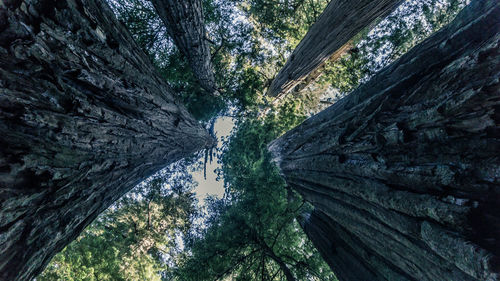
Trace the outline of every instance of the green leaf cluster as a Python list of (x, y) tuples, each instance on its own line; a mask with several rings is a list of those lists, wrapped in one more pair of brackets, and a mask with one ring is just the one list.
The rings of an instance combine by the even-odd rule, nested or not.
[(159, 281), (164, 279), (169, 274), (181, 248), (178, 241), (191, 228), (191, 218), (195, 211), (195, 196), (190, 190), (193, 186), (191, 175), (176, 172), (179, 166), (163, 172), (168, 175), (158, 176), (139, 186), (130, 192), (98, 217), (94, 222), (90, 224), (78, 238), (67, 246), (63, 251), (55, 256), (46, 269), (36, 280), (43, 281), (52, 281), (56, 280), (77, 281), (155, 280)]
[(298, 194), (287, 188), (276, 167), (271, 161), (266, 147), (270, 141), (302, 121), (304, 117), (300, 100), (288, 100), (279, 109), (263, 118), (249, 118), (239, 124), (237, 130), (230, 139), (222, 158), (224, 175), (227, 185), (227, 194), (231, 199), (215, 200), (211, 203), (211, 211), (215, 215), (208, 220), (209, 226), (196, 236), (188, 243), (191, 254), (183, 263), (177, 273), (177, 279), (183, 280), (337, 280), (302, 231), (297, 219), (303, 213), (310, 210), (310, 206), (303, 201)]

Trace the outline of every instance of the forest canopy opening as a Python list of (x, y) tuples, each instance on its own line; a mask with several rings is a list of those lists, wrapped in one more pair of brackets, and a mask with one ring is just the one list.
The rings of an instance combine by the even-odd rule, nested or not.
[[(492, 0), (383, 0), (111, 0), (98, 4), (94, 0), (68, 1), (50, 8), (36, 4), (1, 3), (0, 33), (12, 46), (0, 45), (1, 51), (16, 57), (0, 74), (22, 73), (15, 68), (25, 59), (33, 65), (33, 78), (51, 85), (44, 95), (57, 107), (55, 116), (72, 116), (67, 126), (42, 110), (32, 120), (43, 119), (39, 135), (47, 135), (45, 146), (53, 140), (68, 157), (85, 161), (77, 165), (56, 152), (42, 156), (38, 166), (56, 166), (57, 172), (30, 171), (43, 184), (47, 177), (59, 187), (16, 193), (54, 204), (40, 209), (54, 217), (60, 206), (67, 207), (78, 197), (87, 215), (71, 220), (80, 204), (58, 214), (63, 216), (52, 233), (32, 240), (50, 244), (53, 251), (64, 249), (53, 257), (40, 247), (27, 254), (11, 245), (10, 264), (36, 256), (38, 260), (18, 274), (0, 269), (0, 275), (19, 280), (158, 280), (194, 281), (209, 280), (284, 280), (288, 281), (409, 280), (449, 276), (465, 280), (495, 280), (499, 221), (495, 201), (498, 197), (498, 159), (490, 155), (498, 146), (498, 99), (490, 95), (499, 89), (490, 76), (499, 70), (493, 63), (483, 63), (482, 58), (496, 59), (493, 39), (470, 35), (475, 42), (460, 41), (459, 49), (471, 55), (451, 54), (438, 64), (408, 66), (415, 60), (448, 46), (446, 35), (464, 39), (469, 31), (496, 19), (492, 12), (500, 9)], [(467, 97), (449, 83), (441, 85), (433, 77), (465, 61), (485, 73)], [(453, 162), (424, 161), (469, 137), (477, 139), (482, 151), (474, 151)], [(473, 109), (449, 102), (415, 113), (406, 107), (425, 108), (435, 100), (413, 104), (422, 93), (442, 97), (462, 96), (476, 102), (475, 94), (488, 100)], [(45, 46), (64, 53), (59, 72), (53, 65), (47, 68)], [(88, 184), (73, 193), (58, 168), (74, 171), (74, 182)], [(105, 12), (94, 18), (86, 8), (97, 11), (108, 4), (117, 19), (107, 19)], [(13, 120), (24, 114), (0, 105), (3, 120)], [(93, 149), (96, 141), (113, 149), (113, 160)], [(382, 89), (377, 89), (399, 71), (412, 74)], [(4, 17), (10, 20), (21, 18), (34, 26), (18, 24), (23, 33), (4, 23)], [(470, 178), (473, 186), (492, 196), (475, 195), (462, 185)], [(66, 53), (60, 45), (65, 29), (72, 36)], [(102, 185), (112, 181), (117, 190), (108, 197)], [(484, 34), (498, 37), (498, 24), (492, 23)], [(7, 153), (13, 162), (7, 172), (26, 164)], [(25, 239), (31, 225), (20, 231), (13, 229), (11, 233)], [(44, 216), (37, 209), (16, 218)], [(92, 127), (104, 128), (100, 135), (91, 130), (86, 136), (82, 130)], [(58, 97), (66, 91), (77, 94), (73, 100)], [(19, 41), (30, 48), (26, 55), (17, 48)], [(491, 167), (474, 162), (476, 156), (487, 160)], [(66, 134), (71, 126), (76, 132), (72, 137), (53, 137)], [(104, 182), (95, 188), (88, 174)], [(15, 221), (0, 226), (0, 232), (16, 225)], [(417, 151), (401, 152), (410, 142)], [(416, 116), (426, 116), (436, 122), (421, 122)], [(401, 206), (402, 197), (414, 203), (408, 207)], [(388, 125), (383, 123), (396, 115), (402, 117)], [(17, 217), (15, 205), (4, 210)], [(416, 182), (420, 185), (409, 191), (403, 188)], [(83, 28), (70, 21), (81, 17)], [(385, 239), (395, 251), (383, 249)], [(96, 75), (94, 67), (100, 67), (105, 75)], [(455, 118), (444, 125), (442, 116)], [(379, 152), (385, 148), (392, 149), (388, 156)], [(0, 80), (3, 87), (20, 90)], [(415, 89), (415, 94), (402, 95), (408, 89)], [(467, 116), (484, 114), (469, 122)], [(96, 46), (104, 50), (96, 57)], [(443, 42), (438, 47), (428, 40)], [(28, 158), (39, 153), (34, 148)], [(31, 118), (22, 125), (32, 126)], [(420, 269), (417, 259), (428, 271)], [(464, 80), (457, 72), (456, 81)], [(119, 65), (127, 66), (122, 74)]]
[(214, 156), (219, 163), (216, 173), (225, 191), (224, 196), (209, 197), (197, 203), (193, 196), (197, 185), (189, 171), (201, 175), (206, 155), (202, 153), (192, 159), (171, 166), (158, 175), (136, 187), (104, 213), (62, 252), (57, 255), (36, 280), (337, 280), (298, 224), (311, 207), (295, 192), (288, 188), (271, 162), (266, 147), (268, 143), (299, 124), (307, 117), (331, 105), (450, 21), (466, 5), (465, 0), (407, 0), (388, 16), (355, 36), (341, 55), (327, 61), (308, 84), (277, 103), (264, 94), (291, 53), (327, 5), (328, 1), (203, 0), (206, 36), (220, 96), (209, 95), (193, 73), (185, 55), (178, 50), (151, 2), (144, 0), (108, 1), (117, 16), (128, 28), (132, 35), (191, 113), (209, 128), (220, 118), (230, 118), (235, 122), (231, 135), (221, 140)]

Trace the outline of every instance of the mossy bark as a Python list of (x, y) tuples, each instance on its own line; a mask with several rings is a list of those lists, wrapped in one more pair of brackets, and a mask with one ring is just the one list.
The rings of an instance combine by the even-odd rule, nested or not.
[(315, 211), (303, 220), (304, 229), (341, 280), (498, 280), (500, 276), (500, 80), (500, 2), (493, 0), (476, 0), (464, 9), (452, 23), (419, 45), (346, 97), (273, 142), (269, 148), (288, 184), (316, 207)]
[(124, 27), (118, 22), (105, 2), (96, 0), (41, 0), (7, 1), (0, 1), (0, 249), (0, 280), (30, 280), (39, 273), (55, 254), (71, 241), (101, 212), (136, 184), (164, 166), (212, 143), (212, 138), (175, 100), (171, 91)]

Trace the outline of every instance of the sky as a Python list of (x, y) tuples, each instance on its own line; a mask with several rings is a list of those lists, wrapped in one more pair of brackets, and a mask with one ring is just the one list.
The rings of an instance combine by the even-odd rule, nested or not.
[[(199, 200), (199, 204), (203, 204), (204, 199), (209, 195), (213, 195), (219, 197), (217, 198), (222, 198), (224, 194), (224, 188), (223, 179), (216, 181), (217, 175), (214, 171), (222, 166), (216, 162), (218, 162), (215, 154), (212, 163), (207, 162), (206, 173), (206, 180), (204, 177), (203, 170), (199, 171), (196, 171), (192, 173), (194, 179), (199, 185), (195, 188), (196, 196)], [(216, 121), (214, 126), (214, 130), (216, 134), (219, 149), (221, 147), (222, 143), (221, 139), (230, 135), (231, 131), (234, 126), (234, 119), (230, 117), (219, 117)]]

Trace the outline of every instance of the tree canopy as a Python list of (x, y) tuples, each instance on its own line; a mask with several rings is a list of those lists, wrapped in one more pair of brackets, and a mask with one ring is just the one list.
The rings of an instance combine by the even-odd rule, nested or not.
[(315, 81), (303, 89), (278, 102), (266, 96), (266, 90), (291, 53), (327, 5), (328, 0), (236, 0), (203, 0), (205, 22), (216, 83), (220, 89), (221, 96), (207, 95), (190, 68), (187, 58), (176, 47), (151, 3), (146, 0), (108, 0), (118, 18), (126, 25), (136, 41), (150, 58), (178, 97), (195, 117), (206, 124), (221, 116), (232, 116), (237, 121), (232, 135), (218, 152), (226, 189), (225, 198), (207, 200), (207, 215), (197, 208), (193, 194), (194, 183), (184, 163), (170, 167), (164, 174), (139, 186), (104, 213), (84, 231), (82, 235), (54, 258), (45, 271), (37, 280), (307, 280), (336, 280), (334, 275), (301, 229), (301, 215), (312, 209), (297, 193), (289, 189), (272, 162), (266, 147), (268, 143), (299, 124), (310, 115), (321, 110), (366, 81), (378, 71), (399, 57), (452, 19), (465, 4), (466, 0), (437, 0), (407, 1), (373, 28), (362, 32), (353, 40), (348, 50), (336, 60), (327, 61)]
[(286, 188), (285, 184), (272, 163), (266, 148), (267, 143), (285, 131), (302, 121), (304, 116), (297, 113), (300, 106), (297, 102), (291, 101), (282, 106), (275, 114), (271, 114), (262, 120), (258, 119), (247, 120), (238, 125), (238, 129), (229, 140), (227, 150), (222, 157), (223, 171), (227, 186), (226, 194), (228, 198), (211, 203), (212, 213), (206, 228), (192, 238), (189, 244), (192, 255), (180, 265), (179, 280), (223, 280), (227, 277), (236, 280), (335, 280), (333, 275), (301, 230), (297, 218), (309, 208), (298, 195)]
[(177, 256), (180, 249), (179, 239), (190, 230), (191, 219), (195, 211), (195, 198), (192, 191), (194, 184), (191, 175), (182, 167), (186, 164), (181, 162), (170, 166), (159, 174), (136, 187), (101, 215), (73, 242), (54, 258), (45, 271), (36, 279), (49, 281), (58, 280), (93, 280), (165, 280), (171, 273), (172, 269), (170, 265), (176, 263)]

